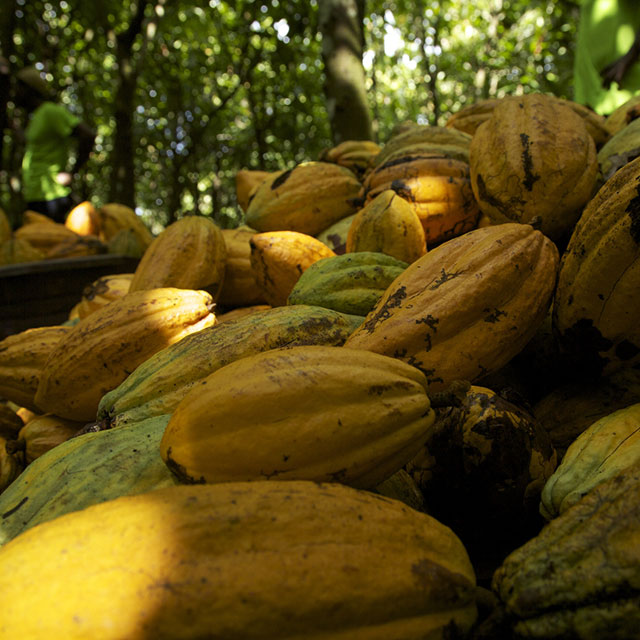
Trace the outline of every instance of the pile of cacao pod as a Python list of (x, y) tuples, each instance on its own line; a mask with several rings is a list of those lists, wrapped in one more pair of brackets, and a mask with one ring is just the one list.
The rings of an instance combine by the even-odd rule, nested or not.
[[(105, 276), (85, 287), (63, 325), (33, 328), (0, 340), (0, 567), (4, 576), (0, 636), (4, 638), (353, 638), (372, 639), (465, 638), (635, 638), (640, 620), (640, 198), (640, 159), (635, 157), (634, 124), (624, 107), (606, 119), (568, 101), (533, 93), (477, 103), (451, 116), (444, 127), (400, 123), (386, 143), (349, 140), (306, 162), (274, 172), (239, 170), (235, 186), (246, 224), (222, 230), (208, 217), (185, 215), (154, 237), (136, 223), (101, 216), (81, 233), (108, 244), (123, 227), (136, 237), (141, 260), (134, 273)], [(2, 243), (25, 237), (37, 247), (34, 220)]]

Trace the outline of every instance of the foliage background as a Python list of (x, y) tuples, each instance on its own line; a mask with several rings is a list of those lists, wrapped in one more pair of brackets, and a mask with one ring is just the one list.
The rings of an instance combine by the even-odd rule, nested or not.
[[(242, 219), (235, 197), (235, 174), (239, 168), (278, 170), (318, 157), (323, 149), (332, 146), (332, 134), (326, 108), (320, 34), (317, 25), (318, 3), (331, 0), (188, 0), (81, 1), (6, 0), (0, 21), (0, 48), (11, 69), (38, 63), (60, 93), (60, 99), (98, 133), (95, 150), (76, 189), (79, 196), (96, 204), (130, 201), (154, 231), (190, 211), (212, 216), (222, 226), (236, 226)], [(572, 49), (578, 20), (578, 3), (565, 0), (440, 0), (368, 0), (364, 6), (364, 65), (375, 140), (383, 145), (395, 124), (405, 120), (442, 125), (450, 114), (477, 99), (536, 91), (572, 98)], [(15, 218), (24, 208), (20, 197), (19, 170), (25, 114), (11, 104), (10, 85), (3, 98), (3, 140), (0, 173), (0, 205)]]

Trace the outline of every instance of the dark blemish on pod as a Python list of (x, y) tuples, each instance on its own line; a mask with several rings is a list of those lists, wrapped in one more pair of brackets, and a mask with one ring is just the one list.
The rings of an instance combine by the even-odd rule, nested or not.
[(523, 147), (522, 156), (523, 167), (525, 176), (524, 183), (525, 188), (529, 191), (532, 191), (534, 185), (540, 178), (540, 176), (533, 173), (533, 163), (530, 152), (529, 141), (529, 136), (524, 133), (520, 133), (520, 139)]
[(271, 185), (271, 189), (274, 190), (283, 184), (290, 176), (294, 169), (291, 169), (286, 171), (282, 174), (276, 178), (274, 180)]

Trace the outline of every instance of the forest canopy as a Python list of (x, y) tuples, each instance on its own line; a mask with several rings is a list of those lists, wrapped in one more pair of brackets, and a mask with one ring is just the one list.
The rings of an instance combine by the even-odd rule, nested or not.
[[(10, 74), (2, 74), (0, 113), (3, 134), (0, 161), (0, 206), (15, 218), (24, 208), (20, 191), (20, 170), (26, 114), (12, 103), (12, 71), (35, 64), (57, 91), (59, 100), (97, 132), (96, 144), (75, 191), (96, 205), (117, 201), (134, 207), (155, 232), (188, 212), (212, 216), (224, 228), (243, 222), (235, 194), (235, 173), (240, 169), (280, 170), (317, 157), (342, 138), (331, 118), (327, 49), (336, 27), (322, 15), (331, 7), (349, 13), (359, 40), (352, 45), (362, 72), (370, 138), (383, 145), (395, 125), (404, 121), (441, 125), (457, 110), (480, 99), (537, 91), (572, 98), (573, 42), (577, 31), (578, 3), (558, 0), (441, 0), (437, 3), (424, 0), (211, 0), (193, 3), (186, 0), (80, 1), (6, 0), (0, 19), (0, 53)], [(354, 104), (341, 113), (355, 128), (363, 121)]]

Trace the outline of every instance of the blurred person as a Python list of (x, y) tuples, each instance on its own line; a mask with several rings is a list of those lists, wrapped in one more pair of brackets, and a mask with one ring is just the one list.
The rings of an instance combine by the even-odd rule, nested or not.
[[(61, 105), (55, 102), (55, 95), (49, 84), (35, 67), (26, 67), (15, 73), (16, 83), (14, 101), (16, 105), (25, 109), (29, 117), (25, 132), (25, 151), (22, 163), (22, 189), (27, 208), (50, 217), (56, 222), (63, 223), (74, 204), (71, 187), (73, 176), (88, 161), (96, 135), (87, 125)], [(75, 161), (71, 160), (75, 146)]]
[(588, 106), (601, 115), (608, 115), (621, 105), (640, 92), (640, 0), (583, 0), (580, 10), (580, 18), (577, 35), (574, 70), (574, 101)]

